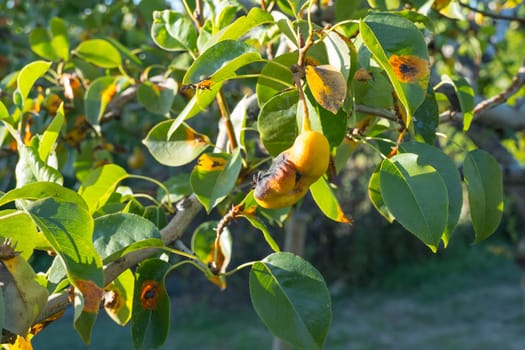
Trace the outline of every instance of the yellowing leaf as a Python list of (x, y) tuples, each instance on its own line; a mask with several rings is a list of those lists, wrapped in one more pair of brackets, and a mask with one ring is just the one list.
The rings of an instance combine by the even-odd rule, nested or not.
[(321, 106), (334, 114), (336, 114), (342, 105), (346, 96), (347, 89), (347, 85), (343, 75), (335, 67), (328, 65), (312, 66), (308, 65), (305, 70), (307, 83), (315, 99)]
[(20, 336), (17, 336), (16, 341), (12, 344), (3, 344), (4, 347), (5, 345), (5, 349), (12, 350), (33, 350), (33, 348), (31, 342), (27, 339), (22, 336), (18, 335)]

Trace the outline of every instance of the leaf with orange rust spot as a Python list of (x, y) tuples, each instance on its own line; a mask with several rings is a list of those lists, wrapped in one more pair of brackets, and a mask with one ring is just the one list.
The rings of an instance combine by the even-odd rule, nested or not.
[(164, 277), (170, 266), (167, 262), (159, 259), (149, 259), (140, 263), (135, 273), (135, 279), (133, 303), (133, 312), (131, 318), (131, 330), (134, 347), (138, 349), (152, 349), (159, 348), (165, 341), (169, 330), (170, 302), (165, 287)]
[(401, 82), (406, 83), (416, 83), (422, 86), (422, 87), (426, 87), (428, 82), (429, 72), (429, 63), (427, 60), (411, 55), (398, 55), (394, 54), (389, 58), (389, 62), (393, 69), (396, 76)]
[(94, 126), (98, 126), (99, 122), (102, 117), (109, 102), (116, 92), (116, 81), (114, 77), (110, 76), (104, 76), (93, 81), (87, 90), (84, 100), (85, 104), (85, 112), (87, 120)]
[(190, 181), (192, 188), (198, 199), (203, 205), (208, 212), (224, 199), (231, 191), (234, 187), (242, 166), (242, 159), (238, 148), (232, 154), (224, 153), (203, 154), (199, 158), (198, 164), (194, 168), (190, 176)]
[(344, 78), (343, 74), (334, 67), (329, 65), (312, 66), (308, 65), (305, 70), (307, 83), (316, 101), (324, 108), (335, 114), (341, 107), (346, 96), (347, 88), (346, 80)]
[(89, 280), (76, 280), (74, 284), (81, 294), (83, 299), (83, 311), (90, 313), (97, 313), (99, 308), (103, 293), (102, 289), (94, 282)]
[(218, 274), (225, 273), (231, 259), (232, 242), (231, 235), (228, 229), (224, 228), (218, 240), (216, 230), (219, 224), (217, 221), (210, 221), (202, 224), (195, 230), (192, 237), (191, 248), (193, 252), (197, 255), (202, 262), (210, 267), (210, 268), (216, 275), (208, 279), (222, 289), (226, 289), (226, 279)]
[(168, 120), (158, 124), (151, 130), (143, 141), (146, 146), (155, 159), (162, 164), (170, 166), (179, 166), (184, 165), (192, 161), (202, 153), (207, 148), (211, 145), (211, 142), (205, 134), (200, 134), (185, 123), (179, 124), (170, 135), (169, 132), (176, 120)]
[(15, 342), (12, 344), (6, 343), (8, 344), (3, 344), (3, 345), (2, 349), (11, 350), (33, 350), (32, 344), (31, 343), (28, 339), (24, 337), (19, 335), (18, 337), (17, 335)]
[(351, 224), (352, 220), (344, 213), (341, 207), (337, 198), (330, 187), (327, 181), (322, 177), (314, 183), (310, 188), (310, 191), (314, 200), (323, 213), (329, 218), (335, 221), (345, 223)]
[(387, 74), (396, 94), (407, 114), (406, 127), (410, 126), (412, 116), (425, 99), (429, 77), (429, 55), (424, 36), (416, 25), (406, 18), (398, 14), (382, 12), (370, 13), (365, 19), (360, 22), (360, 30), (364, 43), (370, 51), (374, 60)]
[(114, 280), (114, 281), (104, 288), (104, 307), (108, 315), (118, 324), (124, 327), (131, 318), (133, 305), (134, 283), (134, 276), (131, 270), (127, 269)]

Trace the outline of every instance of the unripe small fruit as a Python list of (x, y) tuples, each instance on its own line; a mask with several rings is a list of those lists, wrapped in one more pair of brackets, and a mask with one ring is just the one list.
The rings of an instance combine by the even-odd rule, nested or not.
[(259, 205), (265, 208), (282, 208), (291, 206), (300, 200), (306, 193), (311, 185), (321, 177), (327, 170), (329, 162), (330, 152), (329, 144), (325, 136), (319, 132), (311, 131), (305, 131), (298, 136), (291, 147), (278, 155), (274, 160), (270, 168), (265, 172), (258, 175), (256, 186), (254, 192), (254, 198)]

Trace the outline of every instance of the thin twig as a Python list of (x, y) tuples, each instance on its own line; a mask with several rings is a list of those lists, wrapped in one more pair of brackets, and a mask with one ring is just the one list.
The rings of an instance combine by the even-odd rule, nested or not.
[[(524, 60), (515, 77), (513, 78), (511, 83), (508, 88), (496, 95), (480, 102), (473, 108), (474, 118), (475, 118), (482, 114), (483, 112), (503, 104), (511, 97), (520, 91), (520, 90), (525, 84), (525, 60)], [(463, 113), (457, 112), (447, 111), (442, 113), (441, 113), (439, 117), (440, 123), (444, 123), (456, 119), (460, 119)]]
[(235, 134), (233, 125), (230, 117), (230, 113), (228, 107), (226, 103), (224, 94), (222, 88), (216, 96), (216, 100), (221, 116), (224, 120), (224, 124), (227, 134), (229, 140), (230, 146), (231, 151), (235, 150), (238, 146)]
[(492, 108), (507, 101), (507, 100), (521, 89), (521, 87), (525, 85), (525, 60), (524, 60), (516, 75), (513, 79), (509, 87), (502, 92), (490, 98), (480, 102), (475, 106), (473, 111), (475, 115), (480, 113), (485, 110)]
[(503, 20), (510, 21), (514, 21), (525, 24), (525, 18), (516, 17), (512, 16), (508, 16), (482, 10), (471, 6), (467, 4), (460, 1), (458, 1), (459, 5), (474, 12), (476, 12), (490, 18)]

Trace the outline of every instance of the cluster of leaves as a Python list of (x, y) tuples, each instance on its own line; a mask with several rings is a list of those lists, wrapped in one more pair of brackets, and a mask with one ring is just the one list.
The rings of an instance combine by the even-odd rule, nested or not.
[[(102, 300), (109, 315), (120, 325), (131, 321), (133, 342), (137, 348), (158, 348), (166, 339), (169, 323), (169, 300), (165, 287), (166, 276), (184, 263), (194, 265), (212, 282), (225, 289), (227, 276), (250, 266), (250, 293), (255, 310), (272, 333), (299, 348), (322, 348), (331, 322), (330, 295), (321, 274), (308, 262), (293, 254), (281, 252), (267, 225), (281, 224), (292, 209), (265, 209), (258, 207), (249, 188), (252, 175), (266, 166), (254, 141), (259, 140), (272, 158), (290, 147), (306, 119), (314, 130), (322, 132), (331, 144), (334, 173), (339, 172), (358, 145), (376, 150), (381, 160), (369, 181), (369, 197), (379, 212), (390, 221), (396, 220), (435, 252), (442, 240), (446, 246), (459, 218), (462, 205), (462, 181), (455, 163), (435, 145), (439, 110), (434, 87), (429, 85), (430, 63), (424, 32), (433, 28), (431, 19), (440, 9), (423, 5), (400, 11), (370, 3), (377, 11), (362, 13), (359, 1), (350, 6), (337, 1), (338, 19), (330, 28), (312, 22), (313, 1), (292, 0), (264, 1), (248, 10), (235, 1), (196, 1), (192, 5), (183, 0), (181, 10), (154, 11), (150, 35), (155, 44), (174, 58), (168, 66), (147, 65), (135, 51), (108, 37), (87, 38), (74, 45), (69, 38), (67, 21), (55, 16), (46, 28), (35, 28), (29, 36), (32, 51), (41, 57), (2, 79), (0, 143), (16, 155), (16, 186), (0, 196), (0, 236), (17, 243), (18, 258), (27, 260), (35, 249), (53, 252), (57, 255), (46, 274), (36, 274), (27, 266), (18, 274), (9, 262), (13, 254), (0, 255), (18, 293), (0, 295), (0, 328), (18, 336), (19, 343), (40, 328), (32, 325), (47, 321), (40, 318), (49, 294), (70, 293), (75, 305), (74, 327), (87, 343)], [(113, 131), (106, 126), (131, 102), (159, 119), (142, 141), (158, 164), (182, 169), (164, 183), (148, 177), (135, 175), (111, 161), (116, 146), (105, 141)], [(483, 150), (466, 151), (463, 172), (477, 241), (487, 238), (498, 227), (502, 212), (502, 178), (497, 162)], [(224, 220), (203, 222), (194, 232), (189, 250), (180, 242), (174, 249), (162, 234), (168, 216), (176, 211), (173, 203), (189, 196), (199, 202), (208, 214), (219, 212)], [(226, 226), (234, 218), (244, 218), (262, 235), (272, 254), (229, 270), (233, 236)], [(311, 185), (310, 192), (323, 214), (334, 221), (349, 222), (338, 201), (328, 175)], [(105, 280), (103, 268), (128, 255), (153, 247), (160, 253), (144, 261), (133, 271), (128, 267), (114, 280)], [(248, 118), (249, 99), (227, 100), (224, 93), (235, 80), (255, 92), (259, 109), (256, 124)], [(473, 92), (461, 78), (445, 78), (457, 91), (466, 131), (472, 119)], [(199, 118), (206, 124), (224, 123), (228, 137), (227, 147), (211, 143), (211, 133), (196, 131)], [(122, 185), (127, 178), (153, 182), (160, 189), (155, 197)], [(24, 323), (13, 325), (6, 305), (23, 305)], [(204, 113), (216, 101), (220, 117)], [(72, 183), (65, 184), (64, 174), (69, 175)], [(181, 257), (174, 264), (167, 256)], [(145, 205), (139, 198), (147, 199), (154, 205)], [(257, 130), (256, 138), (247, 132)], [(236, 104), (230, 113), (227, 105)]]

